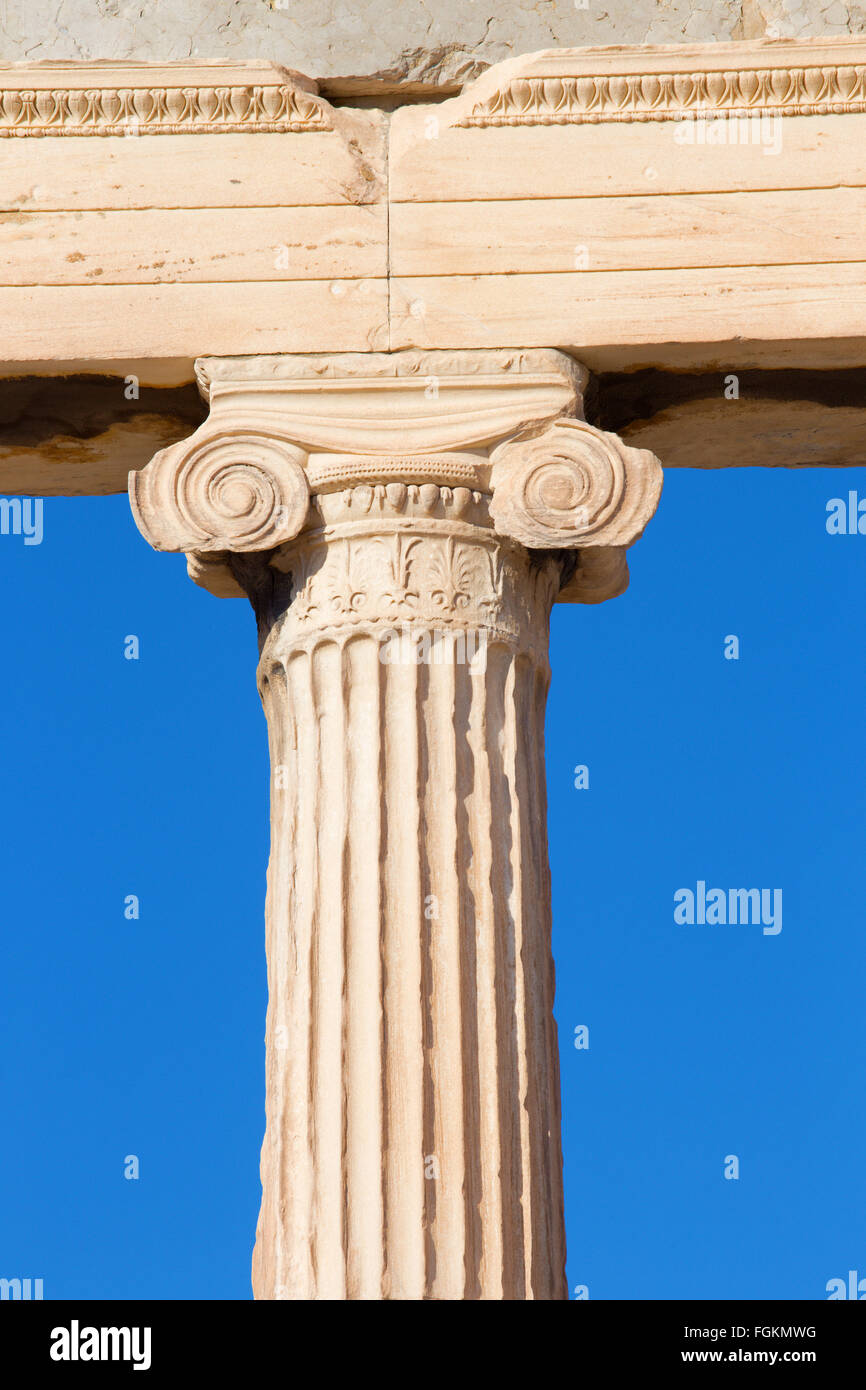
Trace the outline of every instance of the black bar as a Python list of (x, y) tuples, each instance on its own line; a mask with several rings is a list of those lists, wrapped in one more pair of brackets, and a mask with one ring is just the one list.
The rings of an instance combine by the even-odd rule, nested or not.
[[(284, 1371), (287, 1383), (333, 1376), (342, 1359), (362, 1372), (366, 1351), (375, 1353), (364, 1374), (391, 1366), (386, 1379), (398, 1382), (432, 1371), (439, 1355), (450, 1377), (461, 1373), (459, 1346), (465, 1344), (469, 1370), (476, 1355), (484, 1353), (486, 1380), (517, 1334), (522, 1358), (529, 1352), (534, 1381), (553, 1373), (552, 1353), (567, 1351), (571, 1381), (593, 1367), (614, 1377), (618, 1371), (667, 1372), (673, 1368), (699, 1368), (714, 1364), (735, 1373), (742, 1367), (804, 1365), (826, 1376), (828, 1372), (858, 1373), (863, 1342), (863, 1314), (838, 1302), (590, 1301), (550, 1309), (526, 1308), (522, 1325), (492, 1323), (466, 1324), (461, 1316), (458, 1345), (449, 1337), (424, 1346), (419, 1365), (395, 1363), (400, 1340), (386, 1356), (382, 1336), (399, 1336), (405, 1313), (391, 1305), (377, 1314), (369, 1305), (361, 1316), (344, 1305), (236, 1302), (83, 1301), (0, 1302), (0, 1341), (4, 1371), (16, 1368), (16, 1383), (33, 1370), (53, 1379), (107, 1374), (155, 1379), (190, 1372), (198, 1384), (242, 1374), (244, 1390), (252, 1374)], [(438, 1328), (438, 1316), (429, 1309), (412, 1314), (411, 1328)], [(545, 1343), (524, 1343), (521, 1331), (528, 1337), (542, 1333)], [(93, 1349), (106, 1359), (87, 1359)], [(521, 1375), (516, 1362), (509, 1378)]]

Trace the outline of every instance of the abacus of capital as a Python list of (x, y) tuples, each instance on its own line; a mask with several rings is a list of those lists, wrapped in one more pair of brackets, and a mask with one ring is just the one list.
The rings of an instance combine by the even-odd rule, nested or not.
[(558, 1051), (554, 1023), (543, 747), (549, 613), (554, 601), (595, 602), (622, 592), (627, 582), (626, 550), (652, 518), (662, 486), (659, 461), (582, 420), (583, 367), (560, 351), (405, 352), (202, 359), (196, 372), (211, 413), (200, 429), (129, 476), (137, 526), (155, 549), (187, 553), (191, 578), (221, 597), (248, 595), (257, 616), (260, 644), (259, 687), (268, 723), (271, 764), (272, 838), (267, 891), (267, 1121), (261, 1164), (263, 1195), (253, 1264), (254, 1292), (263, 1299), (565, 1299)]

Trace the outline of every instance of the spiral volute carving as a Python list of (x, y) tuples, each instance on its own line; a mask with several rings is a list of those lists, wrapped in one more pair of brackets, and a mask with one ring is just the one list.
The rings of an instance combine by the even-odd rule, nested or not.
[(599, 430), (580, 420), (560, 420), (534, 438), (510, 441), (493, 452), (493, 499), (491, 511), (497, 531), (531, 548), (565, 548), (628, 545), (638, 538), (655, 511), (661, 490), (662, 472), (658, 459), (648, 451), (629, 448), (617, 436)]
[(140, 530), (155, 549), (167, 551), (260, 551), (275, 547), (297, 535), (306, 520), (310, 493), (303, 465), (307, 455), (292, 444), (255, 431), (232, 429), (197, 437), (159, 452), (143, 470), (130, 474), (129, 489), (133, 511)]

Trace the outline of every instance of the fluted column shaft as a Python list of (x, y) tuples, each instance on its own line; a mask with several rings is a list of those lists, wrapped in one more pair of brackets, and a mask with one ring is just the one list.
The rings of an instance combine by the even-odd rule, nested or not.
[(511, 1299), (564, 1297), (564, 1273), (558, 1071), (554, 1021), (543, 752), (548, 612), (560, 580), (560, 560), (539, 558), (494, 535), (483, 495), (460, 488), (361, 486), (318, 500), (313, 523), (280, 560), (287, 573), (282, 594), (272, 595), (258, 676), (271, 742), (273, 815), (268, 890), (267, 1130), (262, 1155), (263, 1198), (254, 1263), (256, 1297), (311, 1299)]

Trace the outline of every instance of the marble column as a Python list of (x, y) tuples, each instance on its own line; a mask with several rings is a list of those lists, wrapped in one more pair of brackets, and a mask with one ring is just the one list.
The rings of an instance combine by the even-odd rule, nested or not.
[(255, 1297), (269, 1299), (561, 1299), (566, 1297), (557, 1046), (554, 1020), (543, 740), (549, 612), (556, 599), (593, 602), (623, 591), (626, 551), (655, 510), (662, 481), (659, 462), (580, 419), (585, 372), (563, 353), (532, 351), (207, 359), (197, 365), (211, 416), (192, 438), (163, 451), (129, 482), (135, 519), (152, 546), (187, 553), (191, 577), (221, 596), (249, 596), (261, 639), (258, 677), (270, 742), (272, 827), (266, 915), (268, 982), (266, 1131), (261, 1162), (263, 1195), (253, 1263)]

